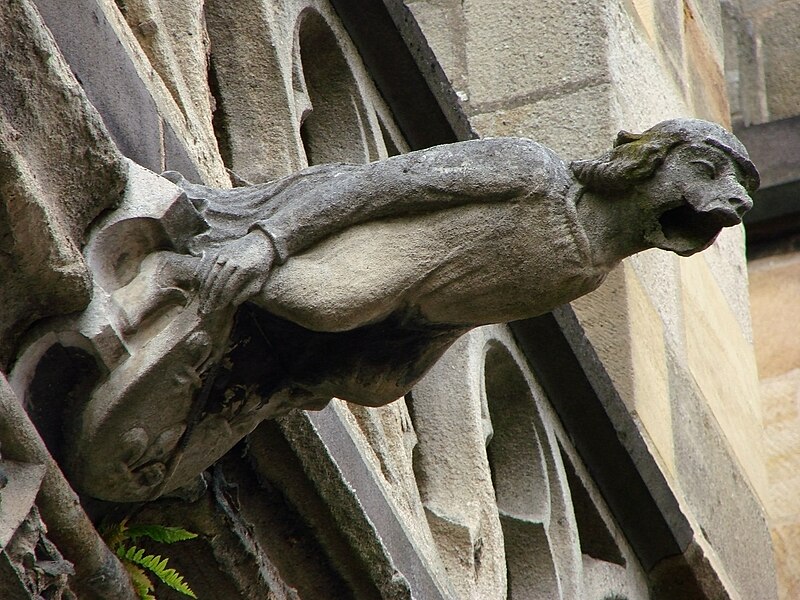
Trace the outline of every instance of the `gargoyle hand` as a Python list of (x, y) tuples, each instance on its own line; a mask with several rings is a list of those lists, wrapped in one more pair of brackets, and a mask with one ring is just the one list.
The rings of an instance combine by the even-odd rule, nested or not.
[(208, 314), (231, 305), (236, 306), (258, 294), (268, 278), (271, 270), (275, 255), (272, 241), (262, 232), (256, 229), (241, 238), (225, 244), (215, 256), (211, 256), (200, 290), (200, 311), (204, 314)]

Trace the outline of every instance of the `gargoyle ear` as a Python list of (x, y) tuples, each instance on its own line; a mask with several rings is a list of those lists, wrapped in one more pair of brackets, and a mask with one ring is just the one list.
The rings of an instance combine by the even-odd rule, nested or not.
[(617, 135), (616, 139), (614, 143), (614, 147), (615, 147), (638, 140), (642, 138), (642, 134), (637, 134), (628, 132), (622, 129)]

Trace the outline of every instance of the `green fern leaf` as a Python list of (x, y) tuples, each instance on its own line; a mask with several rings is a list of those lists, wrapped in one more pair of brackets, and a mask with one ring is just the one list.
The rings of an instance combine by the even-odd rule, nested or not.
[(135, 525), (127, 528), (126, 534), (129, 539), (136, 539), (142, 537), (147, 537), (157, 542), (170, 544), (176, 542), (196, 538), (198, 535), (180, 527), (170, 527), (158, 525)]
[(182, 575), (172, 568), (167, 569), (168, 558), (163, 558), (159, 555), (152, 554), (144, 556), (144, 549), (137, 549), (135, 546), (128, 549), (124, 555), (124, 559), (149, 570), (168, 586), (192, 598), (196, 598), (196, 596), (189, 586), (186, 584)]
[(195, 594), (184, 580), (184, 577), (174, 569), (170, 568), (160, 573), (155, 574), (168, 586), (192, 598), (196, 598)]
[(122, 560), (137, 564), (142, 564), (142, 561), (149, 557), (144, 556), (145, 549), (134, 546), (126, 549), (126, 547), (121, 545), (117, 550), (117, 554)]
[(173, 568), (167, 568), (168, 558), (162, 559), (161, 555), (145, 554), (145, 549), (134, 545), (127, 547), (123, 542), (144, 537), (163, 543), (171, 543), (195, 538), (197, 535), (182, 528), (156, 525), (138, 525), (128, 528), (126, 519), (121, 522), (104, 528), (104, 538), (129, 572), (135, 589), (140, 600), (157, 600), (150, 592), (154, 591), (153, 585), (144, 569), (148, 570), (154, 574), (166, 585), (191, 598), (197, 597), (184, 580), (184, 577)]
[(152, 571), (156, 568), (158, 564), (161, 559), (161, 555), (156, 555), (150, 554), (145, 556), (139, 556), (135, 557), (134, 561), (141, 566)]

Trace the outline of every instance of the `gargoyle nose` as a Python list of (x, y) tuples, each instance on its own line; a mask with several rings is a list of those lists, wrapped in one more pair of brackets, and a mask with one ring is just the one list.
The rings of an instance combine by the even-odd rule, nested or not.
[(712, 217), (723, 227), (740, 224), (743, 215), (753, 207), (753, 201), (742, 186), (731, 178), (731, 181), (725, 182), (716, 189), (716, 193), (696, 204), (692, 202), (696, 211)]
[(736, 210), (740, 217), (753, 208), (753, 202), (749, 195), (744, 193), (730, 197), (728, 200), (729, 204)]
[(727, 196), (727, 204), (736, 211), (740, 218), (753, 207), (753, 202), (747, 192), (739, 182), (730, 176), (726, 181), (727, 185), (725, 185), (720, 196)]
[(741, 212), (737, 209), (737, 205), (732, 201), (735, 199), (729, 199), (726, 201), (718, 201), (713, 203), (701, 212), (712, 218), (719, 226), (724, 227), (738, 225), (741, 221), (743, 212)]

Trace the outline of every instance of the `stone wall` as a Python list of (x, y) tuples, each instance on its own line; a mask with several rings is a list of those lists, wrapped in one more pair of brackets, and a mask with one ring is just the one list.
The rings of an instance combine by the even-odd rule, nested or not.
[[(366, 408), (335, 400), (327, 408), (265, 421), (196, 479), (167, 496), (136, 505), (97, 501), (105, 482), (73, 480), (91, 522), (179, 525), (200, 534), (197, 539), (153, 550), (168, 556), (202, 598), (628, 598), (775, 598), (774, 565), (762, 511), (770, 492), (750, 327), (741, 231), (733, 230), (697, 258), (678, 259), (655, 250), (625, 261), (594, 294), (537, 321), (481, 328), (460, 339), (410, 394), (383, 408)], [(180, 198), (180, 189), (155, 173), (177, 169), (190, 181), (223, 188), (267, 181), (325, 161), (370, 162), (417, 147), (428, 114), (432, 132), (449, 122), (445, 142), (476, 134), (530, 136), (570, 159), (606, 151), (618, 129), (640, 130), (664, 118), (693, 115), (730, 124), (724, 81), (722, 13), (714, 1), (586, 0), (536, 3), (423, 0), (366, 2), (356, 10), (337, 0), (75, 0), (13, 0), (0, 10), (3, 74), (0, 81), (0, 298), (9, 309), (0, 320), (0, 390), (3, 401), (23, 404), (45, 441), (68, 474), (77, 468), (62, 458), (82, 442), (83, 408), (94, 400), (93, 388), (119, 366), (147, 364), (163, 314), (138, 331), (125, 330), (106, 272), (130, 278), (145, 245), (178, 245), (167, 235), (154, 241), (134, 230), (103, 249), (95, 239), (131, 213), (170, 232), (171, 213), (157, 210), (159, 201)], [(79, 589), (94, 554), (69, 541), (96, 539), (54, 517), (40, 498), (42, 518), (56, 544), (57, 586)], [(27, 473), (19, 512), (28, 511), (38, 488), (58, 487), (79, 523), (89, 523), (64, 479), (41, 477), (42, 454), (11, 456), (19, 447), (0, 426), (0, 452), (20, 462), (5, 474)], [(169, 389), (148, 387), (149, 421), (119, 435), (119, 445), (164, 423), (158, 439), (168, 439)], [(44, 591), (25, 587), (32, 559), (0, 553), (0, 575), (25, 599)], [(45, 539), (37, 510), (8, 519), (6, 493), (0, 488), (0, 542), (20, 533), (26, 521)], [(169, 385), (199, 385), (200, 375), (179, 361)], [(410, 63), (393, 62), (368, 53), (399, 41)], [(410, 103), (384, 82), (399, 78), (416, 94)], [(207, 433), (209, 453), (222, 447), (213, 429)], [(92, 404), (86, 418), (119, 408)], [(58, 552), (79, 572), (74, 581)], [(437, 58), (452, 85), (440, 79)]]
[(744, 1), (723, 3), (727, 23), (726, 64), (734, 123), (753, 151), (753, 156), (762, 172), (763, 184), (761, 217), (748, 227), (751, 232), (749, 275), (754, 338), (765, 424), (767, 490), (764, 500), (776, 554), (780, 596), (788, 600), (800, 594), (800, 547), (797, 542), (800, 510), (797, 472), (800, 456), (797, 410), (799, 358), (797, 340), (795, 288), (798, 275), (796, 208), (800, 177), (800, 54), (800, 7), (794, 2), (756, 2)]
[[(740, 593), (756, 598), (773, 588), (771, 558), (766, 551), (755, 564), (752, 554), (741, 552), (743, 539), (768, 549), (763, 510), (771, 491), (767, 480), (764, 424), (752, 343), (743, 230), (726, 231), (710, 251), (686, 260), (655, 250), (628, 259), (596, 292), (572, 304), (579, 321), (634, 421), (649, 453), (692, 521), (693, 535), (707, 548), (710, 561), (726, 573)], [(618, 129), (640, 130), (663, 118), (693, 115), (731, 125), (730, 108), (725, 87), (723, 16), (716, 2), (572, 2), (565, 20), (563, 3), (536, 3), (535, 7), (518, 3), (426, 2), (409, 2), (441, 61), (477, 131), (482, 135), (520, 135), (542, 140), (569, 157), (582, 157), (604, 148)]]

